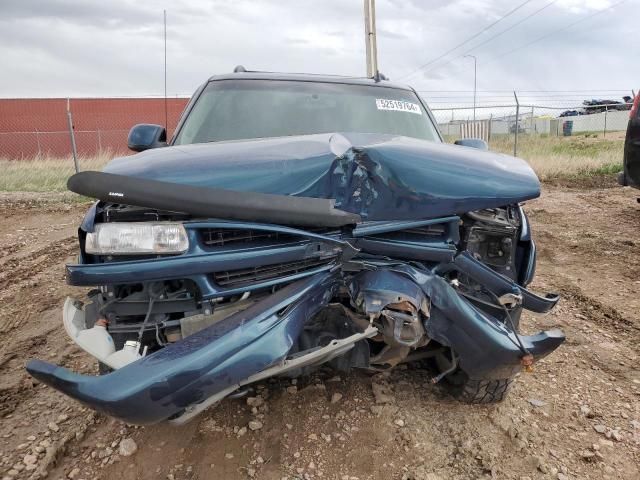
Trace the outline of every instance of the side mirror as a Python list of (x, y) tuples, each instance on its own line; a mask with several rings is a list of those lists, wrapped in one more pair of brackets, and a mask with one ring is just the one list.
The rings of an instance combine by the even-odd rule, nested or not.
[(139, 152), (149, 149), (167, 146), (166, 139), (166, 129), (160, 125), (150, 124), (137, 124), (131, 128), (128, 137), (128, 148), (134, 151)]
[(474, 138), (466, 138), (464, 139), (459, 139), (454, 142), (455, 145), (459, 145), (474, 148), (481, 150), (485, 150), (485, 151), (489, 149), (487, 142), (482, 139)]

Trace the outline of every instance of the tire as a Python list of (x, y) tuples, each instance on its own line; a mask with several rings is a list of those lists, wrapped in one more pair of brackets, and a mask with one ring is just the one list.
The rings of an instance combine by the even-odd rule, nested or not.
[[(472, 379), (461, 369), (459, 368), (445, 377), (439, 384), (451, 395), (459, 401), (463, 403), (474, 404), (488, 404), (500, 402), (506, 398), (510, 386), (514, 379), (512, 378), (493, 380), (485, 379)], [(440, 372), (447, 370), (451, 364), (451, 360), (444, 355), (437, 355), (435, 358), (436, 369)]]
[(500, 402), (506, 397), (513, 379), (487, 380), (477, 380), (468, 378), (466, 382), (456, 388), (454, 395), (458, 400), (464, 403), (475, 404), (488, 404)]
[[(451, 373), (445, 376), (440, 383), (446, 391), (459, 401), (470, 404), (488, 404), (500, 402), (507, 396), (510, 386), (513, 382), (514, 378), (498, 379), (472, 379), (459, 367)], [(436, 370), (440, 373), (449, 370), (451, 366), (450, 352), (447, 354), (440, 354), (434, 357)], [(516, 330), (519, 331), (519, 324), (523, 308), (521, 306), (511, 311), (511, 320)]]

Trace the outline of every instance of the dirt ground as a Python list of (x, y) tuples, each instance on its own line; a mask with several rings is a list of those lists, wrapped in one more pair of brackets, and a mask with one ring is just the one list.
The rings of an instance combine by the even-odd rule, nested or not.
[(636, 201), (639, 192), (620, 188), (575, 188), (559, 185), (545, 187), (542, 198), (527, 204), (540, 254), (534, 291), (560, 291), (563, 300), (551, 315), (524, 317), (523, 328), (528, 332), (555, 327), (564, 329), (568, 340), (559, 350), (538, 364), (533, 373), (521, 375), (507, 400), (495, 406), (472, 406), (456, 403), (438, 386), (429, 384), (427, 371), (409, 367), (373, 377), (355, 372), (345, 378), (326, 371), (293, 385), (287, 381), (260, 384), (256, 397), (223, 401), (186, 426), (132, 427), (94, 413), (31, 379), (23, 368), (30, 358), (41, 358), (85, 373), (97, 373), (93, 361), (69, 341), (61, 326), (61, 307), (65, 295), (84, 293), (64, 284), (63, 263), (73, 260), (76, 249), (75, 232), (86, 206), (52, 197), (0, 196), (0, 477), (7, 479), (47, 478), (98, 479), (336, 479), (400, 479), (431, 480), (492, 478), (519, 479), (640, 479), (640, 236), (640, 206)]

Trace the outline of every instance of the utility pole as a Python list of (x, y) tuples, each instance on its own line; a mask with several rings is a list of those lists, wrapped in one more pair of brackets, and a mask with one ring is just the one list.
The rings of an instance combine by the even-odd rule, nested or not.
[(477, 60), (476, 56), (472, 55), (466, 55), (463, 57), (468, 57), (473, 58), (474, 62), (474, 84), (473, 105), (473, 120), (475, 123), (476, 119), (476, 110), (477, 88)]
[(378, 72), (377, 57), (376, 32), (375, 21), (375, 0), (364, 0), (365, 37), (366, 47), (366, 55), (367, 77), (372, 78), (376, 76)]
[(165, 121), (165, 127), (168, 136), (168, 117), (167, 94), (167, 29), (167, 23), (166, 8), (163, 12), (164, 16), (164, 99)]

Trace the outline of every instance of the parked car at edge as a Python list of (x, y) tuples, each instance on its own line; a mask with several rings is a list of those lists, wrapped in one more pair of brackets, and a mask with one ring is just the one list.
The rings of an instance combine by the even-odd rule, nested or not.
[(66, 299), (62, 323), (72, 339), (101, 363), (102, 376), (81, 375), (37, 359), (26, 365), (31, 375), (92, 408), (130, 423), (185, 422), (226, 396), (237, 394), (266, 377), (304, 375), (323, 364), (339, 370), (361, 369), (383, 371), (405, 362), (431, 362), (434, 384), (442, 381), (456, 397), (470, 403), (501, 401), (516, 375), (556, 349), (565, 338), (559, 329), (521, 336), (518, 323), (522, 311), (549, 312), (560, 299), (554, 294), (538, 296), (526, 288), (535, 274), (536, 246), (522, 203), (540, 195), (539, 179), (524, 160), (487, 151), (484, 141), (471, 139), (445, 145), (430, 110), (413, 89), (384, 79), (250, 72), (238, 67), (233, 74), (214, 76), (196, 91), (169, 142), (161, 125), (136, 125), (129, 134), (129, 146), (140, 153), (111, 161), (103, 172), (80, 172), (69, 179), (69, 190), (98, 199), (87, 213), (79, 229), (79, 259), (65, 268), (69, 285), (92, 288), (85, 300)]
[(618, 182), (624, 186), (628, 185), (640, 189), (640, 91), (636, 96), (630, 114), (626, 135), (624, 148), (623, 171), (618, 174)]

